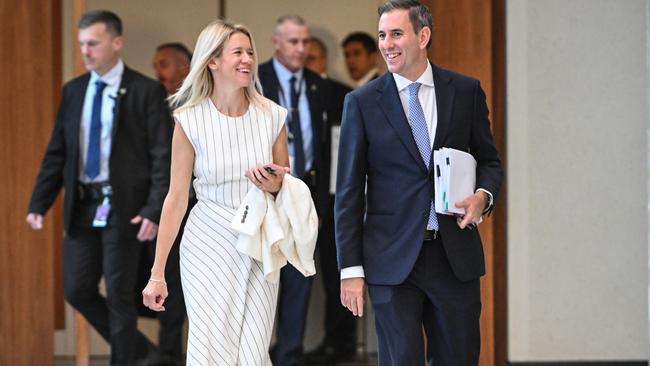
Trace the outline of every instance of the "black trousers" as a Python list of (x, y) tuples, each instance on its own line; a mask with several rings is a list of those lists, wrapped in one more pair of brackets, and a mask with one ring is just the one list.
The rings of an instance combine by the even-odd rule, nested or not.
[(423, 326), (427, 339), (427, 363), (431, 366), (478, 366), (480, 347), (480, 330), (479, 321), (481, 309), (479, 279), (463, 282), (457, 279), (451, 269), (439, 236), (436, 240), (424, 242), (420, 254), (412, 271), (402, 284), (392, 286), (368, 285), (370, 298), (374, 309), (378, 342), (378, 356), (379, 366), (421, 366), (425, 360), (422, 332)]
[[(64, 240), (63, 257), (64, 292), (67, 301), (85, 317), (88, 321), (111, 346), (111, 365), (127, 366), (145, 357), (149, 351), (155, 347), (137, 329), (137, 313), (133, 295), (136, 279), (136, 274), (142, 246), (136, 239), (134, 231), (127, 234), (120, 231), (117, 224), (119, 219), (113, 211), (110, 216), (108, 226), (100, 229), (92, 227), (92, 221), (95, 215), (95, 209), (101, 200), (88, 200), (75, 203), (72, 225)], [(100, 294), (98, 284), (103, 275), (106, 287), (106, 298)]]
[[(322, 275), (325, 292), (325, 343), (341, 353), (353, 353), (356, 347), (356, 319), (351, 312), (342, 306), (340, 300), (340, 278), (337, 263), (336, 247), (334, 239), (333, 196), (331, 196), (330, 209), (325, 212), (321, 213), (321, 227), (318, 234), (317, 247), (319, 251), (320, 270)], [(306, 327), (309, 300), (312, 286), (312, 277), (305, 277), (290, 265), (286, 265), (281, 271), (278, 310), (277, 341), (272, 351), (274, 365), (281, 366), (292, 366), (304, 364), (303, 340)]]
[[(357, 331), (357, 318), (346, 308), (341, 304), (340, 297), (340, 274), (338, 270), (336, 246), (335, 241), (333, 211), (330, 215), (323, 215), (322, 229), (319, 234), (318, 244), (320, 276), (323, 282), (325, 297), (325, 317), (324, 322), (325, 336), (324, 343), (333, 348), (337, 353), (344, 354), (352, 354), (356, 351)], [(332, 204), (333, 207), (333, 196), (331, 196)]]

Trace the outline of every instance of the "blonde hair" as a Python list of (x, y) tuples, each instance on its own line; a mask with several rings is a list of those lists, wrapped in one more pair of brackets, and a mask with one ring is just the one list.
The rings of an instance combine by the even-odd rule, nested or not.
[(252, 70), (251, 83), (245, 89), (245, 94), (249, 102), (255, 106), (264, 107), (268, 105), (268, 100), (261, 95), (262, 88), (258, 77), (257, 51), (250, 31), (244, 25), (228, 23), (222, 20), (215, 20), (203, 29), (197, 40), (191, 61), (189, 72), (178, 91), (169, 98), (172, 106), (176, 108), (175, 113), (196, 105), (212, 95), (215, 87), (213, 78), (208, 65), (211, 60), (222, 55), (225, 45), (232, 35), (236, 33), (242, 33), (249, 38), (253, 51), (254, 64)]

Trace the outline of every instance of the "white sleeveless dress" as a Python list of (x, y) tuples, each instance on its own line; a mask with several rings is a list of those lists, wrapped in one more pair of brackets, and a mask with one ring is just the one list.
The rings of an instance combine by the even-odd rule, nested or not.
[(256, 366), (271, 365), (268, 349), (272, 334), (278, 287), (266, 281), (260, 263), (235, 250), (236, 233), (228, 227), (236, 211), (252, 185), (244, 175), (245, 171), (257, 164), (272, 162), (272, 147), (285, 122), (287, 110), (269, 101), (269, 107), (265, 109), (251, 105), (242, 117), (229, 117), (219, 112), (210, 99), (199, 104), (175, 115), (195, 150), (194, 174), (196, 178), (193, 182), (198, 202), (189, 215), (180, 247), (180, 261), (182, 284), (189, 322), (189, 332), (187, 352), (187, 365), (195, 366), (212, 365), (245, 365)]

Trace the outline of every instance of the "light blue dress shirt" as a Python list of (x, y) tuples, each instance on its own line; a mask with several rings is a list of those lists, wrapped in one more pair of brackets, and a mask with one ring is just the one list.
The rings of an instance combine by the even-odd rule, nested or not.
[[(279, 101), (282, 106), (290, 110), (291, 96), (291, 90), (289, 81), (293, 75), (299, 81), (300, 85), (296, 85), (300, 92), (298, 104), (300, 119), (303, 142), (303, 146), (305, 159), (305, 171), (311, 170), (313, 166), (314, 150), (312, 124), (308, 98), (307, 97), (307, 87), (306, 82), (303, 77), (303, 69), (293, 73), (284, 66), (274, 57), (273, 60), (273, 66), (278, 79), (281, 91), (278, 89)], [(289, 150), (289, 154), (292, 160), (295, 155), (294, 144), (290, 141), (288, 145)], [(288, 128), (288, 120), (284, 127)], [(291, 118), (289, 113), (288, 118)]]
[[(120, 85), (124, 69), (124, 62), (120, 59), (115, 66), (102, 76), (92, 70), (86, 91), (82, 112), (79, 136), (79, 181), (86, 183), (108, 181), (110, 176), (109, 167), (109, 161), (111, 153), (112, 137), (112, 132), (114, 120), (114, 111), (116, 104), (117, 96), (120, 91)], [(107, 84), (103, 92), (101, 116), (102, 128), (100, 142), (100, 172), (98, 176), (91, 180), (85, 173), (85, 165), (87, 156), (93, 101), (96, 91), (96, 86), (95, 84), (99, 79)]]

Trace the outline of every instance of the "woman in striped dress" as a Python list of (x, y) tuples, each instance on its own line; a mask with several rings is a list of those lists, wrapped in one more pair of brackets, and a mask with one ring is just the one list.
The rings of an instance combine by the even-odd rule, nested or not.
[(171, 185), (163, 206), (155, 258), (150, 281), (143, 291), (143, 303), (154, 310), (163, 311), (167, 291), (164, 280), (164, 269), (168, 253), (187, 207), (187, 199), (192, 172), (198, 202), (189, 215), (180, 247), (181, 275), (189, 322), (187, 365), (271, 365), (268, 352), (273, 325), (278, 287), (265, 280), (260, 263), (235, 250), (236, 235), (229, 227), (235, 212), (253, 184), (265, 191), (273, 194), (279, 191), (289, 163), (285, 127), (286, 110), (263, 97), (260, 93), (253, 40), (248, 30), (242, 26), (216, 21), (206, 27), (198, 38), (189, 74), (171, 102), (178, 107), (173, 114), (176, 121), (172, 149)]

